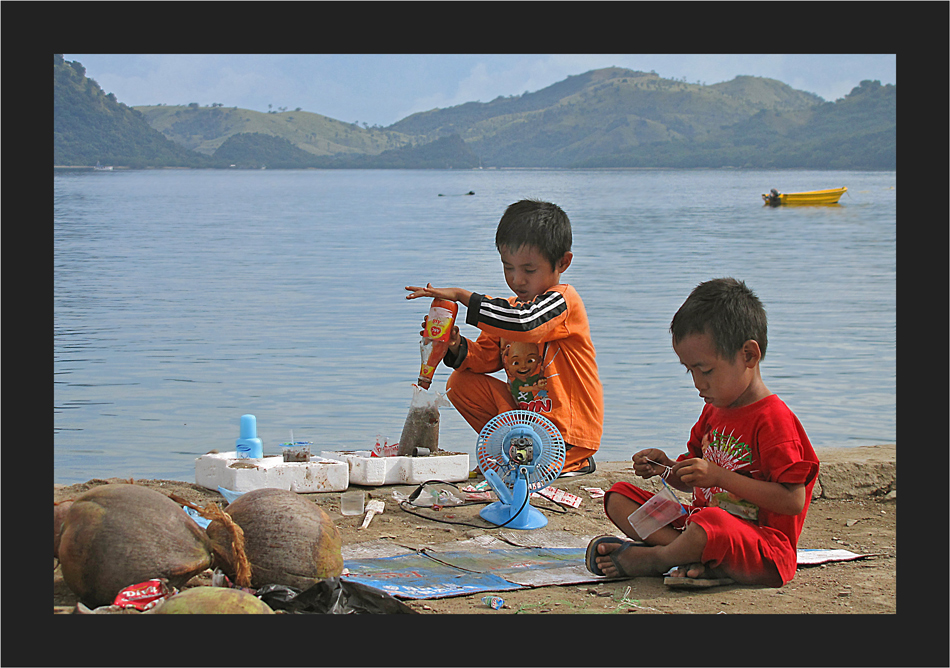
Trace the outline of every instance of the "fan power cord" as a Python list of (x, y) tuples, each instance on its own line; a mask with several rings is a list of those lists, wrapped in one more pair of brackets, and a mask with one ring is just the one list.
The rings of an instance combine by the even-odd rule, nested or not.
[[(413, 501), (419, 496), (426, 485), (433, 484), (442, 484), (451, 486), (458, 489), (458, 485), (450, 482), (434, 479), (423, 481), (410, 495), (407, 500), (401, 500), (398, 505), (403, 511), (420, 518), (447, 524), (469, 526), (475, 528), (487, 528), (482, 526), (460, 521), (453, 521), (431, 517), (410, 509), (410, 507), (414, 507)], [(478, 501), (459, 504), (454, 507), (477, 505), (488, 503), (487, 501)]]
[[(513, 515), (509, 520), (502, 524), (497, 526), (498, 529), (503, 528), (520, 516), (520, 515), (527, 506), (530, 498), (531, 492), (529, 487), (525, 496), (525, 498), (518, 512)], [(526, 486), (528, 482), (527, 470), (523, 467), (519, 467), (519, 475), (523, 472)]]
[[(531, 494), (530, 489), (525, 500), (518, 512), (503, 524), (486, 526), (473, 524), (468, 522), (446, 520), (433, 517), (410, 510), (408, 506), (414, 506), (413, 502), (421, 493), (423, 488), (429, 484), (442, 484), (449, 485), (458, 489), (458, 485), (450, 482), (439, 480), (427, 480), (421, 484), (412, 492), (407, 500), (400, 501), (399, 505), (402, 510), (412, 515), (429, 520), (447, 524), (467, 526), (480, 529), (502, 529), (518, 517), (527, 505)], [(545, 505), (545, 509), (560, 514), (566, 514), (569, 507), (542, 496), (542, 498), (554, 504), (554, 509)], [(490, 501), (477, 501), (458, 504), (453, 507), (459, 507), (486, 504)]]

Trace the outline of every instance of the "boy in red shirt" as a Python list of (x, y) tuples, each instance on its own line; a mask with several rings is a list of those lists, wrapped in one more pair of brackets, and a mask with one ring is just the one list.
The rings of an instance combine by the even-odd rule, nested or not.
[(677, 566), (665, 583), (672, 586), (704, 586), (734, 582), (778, 587), (792, 580), (797, 566), (797, 546), (820, 464), (798, 418), (763, 383), (759, 366), (767, 346), (767, 320), (762, 303), (744, 283), (727, 277), (706, 282), (696, 287), (674, 316), (670, 328), (674, 350), (706, 404), (690, 435), (686, 452), (672, 462), (660, 449), (645, 449), (632, 456), (635, 474), (646, 479), (660, 474), (670, 486), (694, 495), (690, 513), (644, 537), (637, 535), (627, 518), (653, 495), (627, 482), (615, 483), (605, 497), (605, 510), (610, 520), (634, 542), (611, 536), (596, 537), (587, 548), (587, 566), (594, 574), (612, 576), (660, 575)]
[[(561, 276), (573, 260), (571, 224), (565, 212), (552, 203), (524, 199), (508, 207), (497, 227), (495, 240), (502, 262), (506, 283), (516, 296), (507, 298), (494, 298), (460, 288), (406, 287), (408, 300), (420, 297), (449, 299), (467, 306), (466, 322), (482, 330), (476, 342), (460, 336), (458, 327), (454, 327), (444, 363), (454, 370), (447, 382), (447, 398), (478, 434), (493, 417), (516, 408), (541, 413), (558, 427), (568, 449), (561, 475), (588, 473), (595, 469), (593, 454), (598, 450), (603, 430), (603, 398), (586, 311), (579, 295), (570, 285), (559, 282)], [(502, 369), (506, 371), (508, 383), (490, 375)]]

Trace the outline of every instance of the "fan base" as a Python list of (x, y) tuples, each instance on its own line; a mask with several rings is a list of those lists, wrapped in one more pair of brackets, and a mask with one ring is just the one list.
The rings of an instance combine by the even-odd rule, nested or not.
[[(537, 529), (546, 526), (548, 522), (547, 518), (538, 510), (527, 504), (518, 514), (516, 506), (500, 502), (496, 502), (487, 506), (479, 513), (482, 518), (495, 525), (503, 525), (507, 528), (523, 530)], [(516, 512), (516, 517), (511, 519)]]

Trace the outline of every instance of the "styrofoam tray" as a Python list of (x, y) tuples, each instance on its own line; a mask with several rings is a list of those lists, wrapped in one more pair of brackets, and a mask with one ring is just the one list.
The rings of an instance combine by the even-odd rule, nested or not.
[(349, 483), (372, 486), (396, 484), (420, 484), (429, 480), (437, 480), (452, 482), (467, 480), (469, 472), (469, 454), (459, 453), (432, 455), (421, 457), (396, 456), (386, 457), (372, 457), (370, 451), (331, 451), (321, 453), (323, 457), (344, 462), (349, 466)]
[(262, 458), (238, 459), (236, 452), (209, 453), (197, 458), (195, 465), (196, 483), (204, 487), (216, 490), (220, 486), (240, 493), (262, 488), (278, 488), (300, 493), (343, 491), (349, 486), (349, 468), (344, 462), (312, 455), (310, 462), (284, 462), (281, 455), (266, 456)]

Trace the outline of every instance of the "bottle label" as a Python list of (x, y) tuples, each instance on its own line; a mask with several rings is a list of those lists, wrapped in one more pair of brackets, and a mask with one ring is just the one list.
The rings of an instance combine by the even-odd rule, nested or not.
[(448, 341), (451, 335), (454, 318), (454, 314), (448, 309), (441, 307), (434, 306), (430, 308), (426, 321), (425, 336), (434, 340)]

